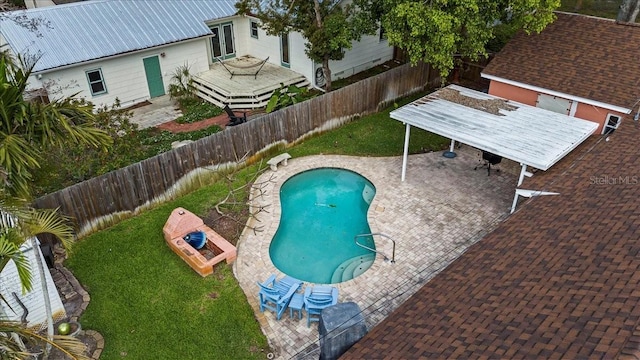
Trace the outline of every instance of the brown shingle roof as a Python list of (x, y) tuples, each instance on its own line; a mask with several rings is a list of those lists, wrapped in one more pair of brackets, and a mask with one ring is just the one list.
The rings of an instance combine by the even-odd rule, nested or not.
[(521, 33), (515, 36), (495, 57), (484, 70), (484, 74), (490, 75), (559, 92), (626, 108), (631, 108), (640, 97), (640, 65), (637, 60), (640, 49), (640, 26), (633, 24), (619, 24), (613, 20), (574, 14), (557, 13), (557, 20), (548, 26), (539, 34), (528, 35)]
[(580, 147), (568, 162), (560, 163), (542, 186), (545, 190), (561, 192), (561, 196), (547, 196), (535, 198), (520, 206), (519, 210), (416, 293), (344, 355), (343, 359), (380, 358), (466, 358), (470, 357), (507, 358), (611, 358), (640, 354), (640, 236), (640, 149), (636, 144), (640, 129), (631, 119), (627, 119), (607, 142), (602, 138)]

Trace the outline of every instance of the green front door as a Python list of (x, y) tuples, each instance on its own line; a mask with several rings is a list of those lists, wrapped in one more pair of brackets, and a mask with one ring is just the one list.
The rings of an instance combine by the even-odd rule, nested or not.
[(143, 60), (145, 72), (149, 90), (150, 96), (152, 98), (164, 95), (165, 92), (160, 65), (158, 56), (154, 56), (152, 57), (144, 58)]

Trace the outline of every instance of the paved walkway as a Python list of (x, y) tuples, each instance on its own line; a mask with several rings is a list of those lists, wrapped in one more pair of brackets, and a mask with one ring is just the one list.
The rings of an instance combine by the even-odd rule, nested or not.
[(154, 127), (174, 120), (182, 115), (181, 111), (173, 101), (169, 95), (165, 95), (149, 100), (150, 104), (137, 107), (137, 108), (132, 109), (133, 114), (130, 121), (139, 125), (139, 129)]
[[(149, 100), (150, 104), (140, 106), (131, 110), (133, 114), (130, 121), (137, 124), (139, 129), (143, 129), (153, 127), (175, 133), (184, 132), (189, 132), (207, 128), (214, 125), (217, 125), (224, 129), (229, 121), (229, 116), (225, 113), (212, 118), (202, 120), (197, 122), (181, 124), (173, 121), (182, 115), (182, 112), (168, 95)], [(234, 110), (235, 115), (241, 115), (246, 112), (247, 117), (250, 119), (260, 114), (260, 111), (250, 110)]]
[[(49, 269), (62, 301), (69, 321), (78, 322), (80, 317), (87, 307), (90, 301), (90, 296), (70, 271), (63, 266), (66, 254), (59, 244), (56, 247), (55, 259), (56, 259), (54, 268)], [(99, 359), (104, 348), (104, 339), (100, 333), (94, 330), (83, 329), (76, 337), (86, 345), (87, 354), (91, 359), (95, 360)], [(51, 354), (50, 359), (54, 360), (61, 359), (67, 359), (66, 356), (56, 351)]]
[[(284, 181), (296, 173), (319, 167), (336, 167), (354, 170), (367, 178), (376, 186), (376, 194), (367, 213), (372, 232), (386, 233), (397, 241), (396, 264), (387, 263), (379, 255), (370, 269), (357, 278), (337, 285), (340, 302), (353, 301), (358, 304), (364, 315), (369, 329), (382, 320), (431, 278), (502, 221), (508, 213), (515, 190), (516, 176), (505, 171), (488, 174), (486, 170), (473, 171), (480, 159), (480, 152), (463, 146), (455, 159), (444, 158), (440, 152), (410, 156), (405, 183), (400, 181), (402, 157), (372, 158), (321, 155), (289, 160), (289, 166), (279, 166), (276, 172), (268, 171), (259, 177), (255, 183), (268, 182), (262, 191), (252, 191), (252, 206), (267, 206), (268, 212), (260, 212), (249, 226), (262, 226), (260, 233), (246, 228), (238, 244), (238, 257), (234, 265), (234, 271), (277, 358), (318, 358), (318, 326), (316, 322), (308, 329), (306, 320), (291, 319), (287, 313), (278, 322), (271, 311), (259, 312), (257, 281), (265, 280), (271, 274), (283, 275), (274, 266), (269, 257), (269, 244), (278, 227), (280, 218), (279, 191)], [(376, 247), (387, 254), (391, 254), (391, 243), (376, 239)]]

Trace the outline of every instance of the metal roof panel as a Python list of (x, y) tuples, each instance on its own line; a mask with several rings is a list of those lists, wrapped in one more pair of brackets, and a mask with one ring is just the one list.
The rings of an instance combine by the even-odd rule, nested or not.
[[(6, 17), (0, 18), (0, 30), (15, 53), (37, 55), (41, 56), (33, 71), (36, 72), (158, 46), (189, 39), (210, 35), (211, 31), (204, 22), (234, 15), (237, 11), (234, 6), (235, 0), (165, 0), (161, 1), (149, 0), (96, 0), (8, 13)], [(26, 20), (36, 19), (45, 22), (35, 30), (11, 20), (23, 15)]]
[[(391, 118), (460, 142), (545, 171), (558, 161), (596, 131), (598, 124), (588, 121), (515, 102), (454, 85), (450, 85), (446, 88), (433, 93), (391, 112)], [(500, 109), (498, 115), (443, 99), (439, 95), (446, 89), (457, 91), (463, 96), (483, 100), (501, 100), (510, 110)]]

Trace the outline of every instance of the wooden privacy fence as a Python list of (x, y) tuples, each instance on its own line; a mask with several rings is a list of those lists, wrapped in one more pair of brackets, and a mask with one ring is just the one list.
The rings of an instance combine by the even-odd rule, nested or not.
[(356, 117), (375, 112), (397, 99), (422, 90), (435, 81), (439, 82), (436, 71), (432, 71), (430, 65), (420, 64), (413, 67), (407, 64), (386, 72), (312, 99), (262, 116), (256, 119), (220, 132), (181, 147), (39, 198), (34, 202), (37, 208), (60, 208), (61, 213), (74, 219), (79, 228), (94, 224), (101, 218), (118, 213), (135, 211), (139, 207), (162, 198), (172, 198), (171, 193), (180, 179), (194, 170), (207, 166), (235, 163), (246, 155), (251, 156), (275, 144), (283, 141), (290, 143), (315, 130), (336, 127)]

